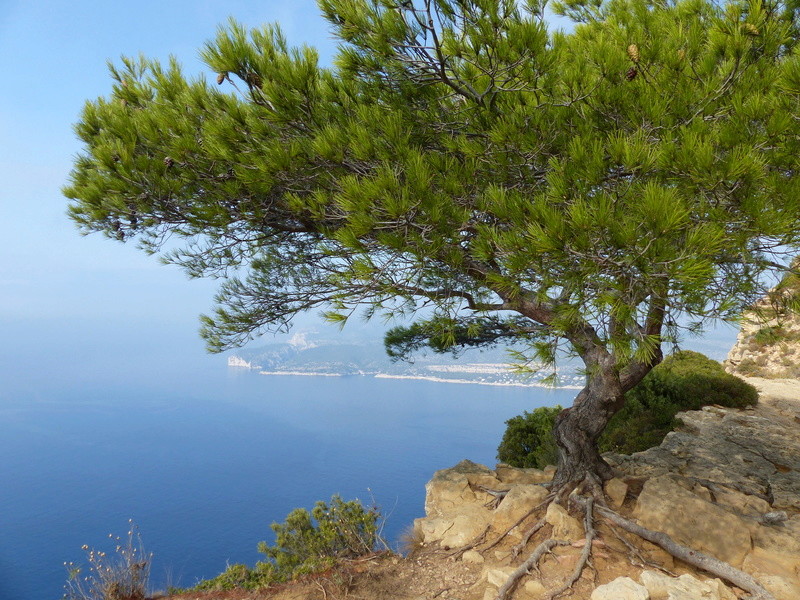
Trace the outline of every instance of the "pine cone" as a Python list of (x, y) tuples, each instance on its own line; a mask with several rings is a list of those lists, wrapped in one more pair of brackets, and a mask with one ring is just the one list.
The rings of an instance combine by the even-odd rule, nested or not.
[(226, 77), (226, 74), (224, 73), (219, 73), (217, 76), (216, 81), (218, 85), (221, 85), (224, 81)]
[(627, 71), (625, 76), (627, 81), (633, 81), (636, 77), (638, 73), (638, 72), (635, 67), (632, 67)]
[(630, 58), (634, 63), (638, 63), (640, 59), (640, 55), (638, 47), (636, 44), (632, 44), (627, 47), (627, 52)]

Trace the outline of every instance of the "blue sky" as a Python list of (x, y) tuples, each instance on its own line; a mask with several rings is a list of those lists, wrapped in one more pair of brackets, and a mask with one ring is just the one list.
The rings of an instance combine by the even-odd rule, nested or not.
[(291, 43), (317, 46), (323, 56), (330, 57), (336, 47), (313, 0), (275, 1), (141, 1), (134, 3), (107, 1), (1, 1), (0, 6), (0, 70), (3, 80), (0, 107), (0, 311), (1, 319), (122, 319), (146, 322), (169, 320), (196, 329), (198, 313), (211, 307), (214, 284), (206, 281), (190, 281), (175, 267), (164, 267), (129, 244), (123, 245), (98, 236), (81, 237), (65, 215), (66, 199), (60, 194), (80, 145), (71, 130), (85, 100), (106, 94), (110, 88), (106, 62), (127, 54), (165, 59), (174, 54), (191, 74), (207, 71), (197, 58), (198, 50), (231, 15), (251, 28), (272, 20), (280, 23)]

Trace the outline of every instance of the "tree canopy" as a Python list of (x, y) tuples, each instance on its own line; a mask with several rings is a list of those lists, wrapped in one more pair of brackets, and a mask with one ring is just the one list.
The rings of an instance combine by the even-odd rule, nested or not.
[[(400, 356), (427, 344), (437, 350), (515, 340), (525, 342), (536, 359), (552, 360), (560, 344), (580, 357), (587, 366), (587, 386), (567, 415), (587, 411), (569, 435), (589, 447), (629, 390), (661, 359), (661, 343), (678, 339), (681, 327), (698, 328), (711, 319), (735, 319), (800, 249), (800, 179), (795, 176), (799, 157), (800, 59), (794, 2), (730, 1), (564, 0), (553, 7), (576, 22), (572, 32), (548, 30), (541, 0), (318, 0), (341, 45), (331, 67), (323, 67), (314, 49), (289, 47), (277, 24), (250, 31), (231, 20), (201, 52), (217, 81), (186, 77), (175, 59), (166, 65), (142, 57), (111, 66), (112, 94), (86, 104), (76, 131), (85, 144), (64, 193), (71, 199), (70, 214), (84, 232), (99, 232), (123, 241), (132, 239), (193, 275), (222, 279), (215, 312), (203, 318), (203, 335), (212, 351), (236, 346), (261, 333), (287, 327), (297, 313), (323, 306), (331, 320), (343, 320), (354, 311), (395, 314), (430, 309), (415, 325), (394, 331), (387, 344)], [(578, 452), (557, 435), (564, 455)]]

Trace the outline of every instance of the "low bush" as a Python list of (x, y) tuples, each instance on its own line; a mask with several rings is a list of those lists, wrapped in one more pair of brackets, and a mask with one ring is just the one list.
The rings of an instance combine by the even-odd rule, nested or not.
[(318, 501), (311, 512), (300, 507), (289, 514), (284, 523), (273, 523), (271, 527), (275, 534), (275, 545), (270, 546), (265, 542), (260, 542), (257, 549), (267, 557), (253, 568), (240, 564), (231, 565), (217, 577), (200, 583), (196, 589), (255, 589), (290, 580), (300, 575), (324, 570), (334, 565), (337, 560), (361, 556), (373, 552), (378, 541), (378, 530), (380, 514), (376, 507), (366, 508), (357, 500), (345, 501), (335, 494), (329, 503)]
[(542, 468), (547, 465), (556, 464), (558, 455), (554, 437), (552, 432), (556, 416), (561, 412), (562, 406), (536, 408), (533, 412), (524, 411), (523, 415), (514, 417), (506, 421), (507, 427), (498, 449), (497, 458), (502, 462), (519, 468)]
[[(625, 406), (611, 419), (599, 441), (601, 451), (611, 451), (628, 454), (644, 450), (658, 445), (669, 431), (676, 425), (675, 416), (678, 412), (697, 409), (710, 404), (739, 408), (755, 404), (759, 398), (755, 388), (740, 378), (725, 372), (721, 364), (697, 352), (681, 351), (668, 357), (648, 374), (636, 387), (627, 393)], [(517, 467), (542, 467), (548, 464), (556, 464), (557, 452), (551, 428), (561, 407), (541, 408), (506, 421), (508, 426), (498, 450), (498, 460)]]

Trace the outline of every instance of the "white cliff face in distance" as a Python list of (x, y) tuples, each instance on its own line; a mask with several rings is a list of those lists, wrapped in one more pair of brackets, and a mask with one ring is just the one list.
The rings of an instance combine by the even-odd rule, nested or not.
[(228, 367), (240, 368), (255, 369), (261, 369), (261, 367), (250, 362), (236, 355), (228, 356)]

